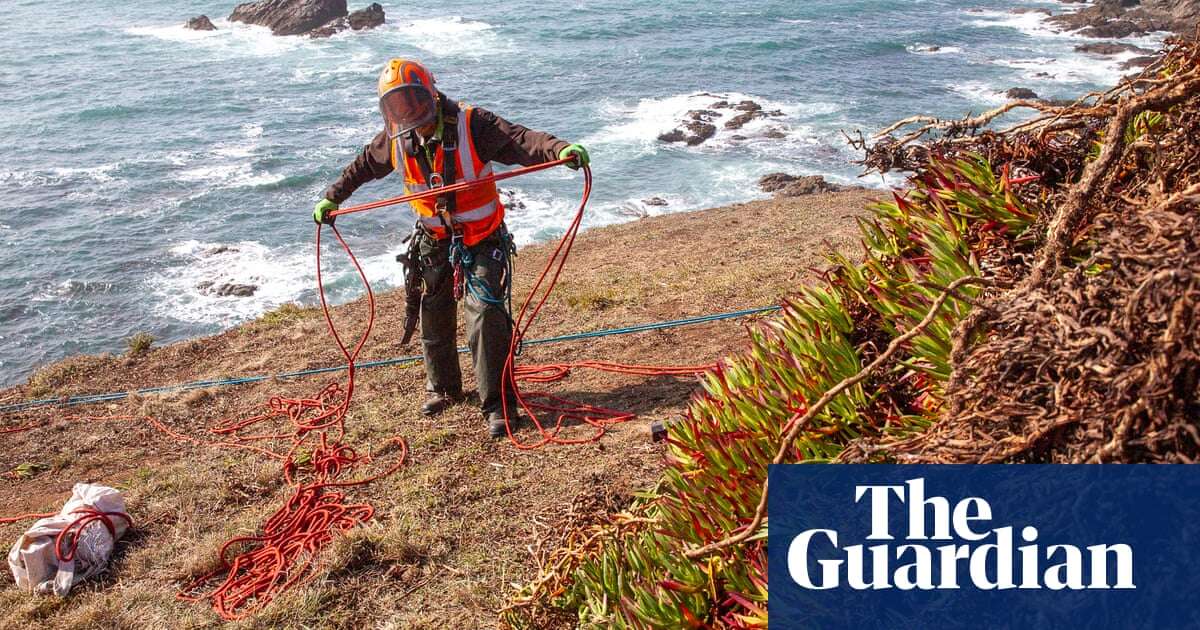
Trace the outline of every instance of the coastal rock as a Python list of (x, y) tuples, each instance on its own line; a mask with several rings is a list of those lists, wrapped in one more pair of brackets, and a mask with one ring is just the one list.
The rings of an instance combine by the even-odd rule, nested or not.
[(269, 27), (274, 35), (299, 35), (312, 31), (348, 15), (346, 0), (261, 0), (237, 5), (229, 17), (230, 21), (234, 21)]
[(787, 137), (786, 133), (779, 129), (775, 128), (771, 128), (764, 132), (763, 136), (767, 138), (774, 139), (782, 139)]
[[(758, 118), (784, 116), (783, 112), (778, 110), (765, 111), (759, 103), (747, 99), (734, 104), (726, 100), (716, 100), (706, 109), (689, 110), (685, 113), (679, 126), (658, 136), (659, 141), (671, 143), (682, 142), (692, 146), (699, 144), (715, 135), (721, 119), (733, 113), (727, 110), (740, 111), (724, 121), (723, 128), (731, 130), (737, 130), (743, 128), (749, 122)], [(785, 137), (781, 131), (774, 135), (769, 131), (765, 135), (770, 138)], [(731, 138), (735, 140), (745, 140), (744, 136), (738, 135)], [(718, 97), (720, 96), (703, 92), (701, 95)]]
[(716, 133), (716, 129), (715, 125), (705, 122), (697, 121), (692, 121), (684, 124), (685, 129), (691, 134), (685, 138), (685, 142), (690, 146), (697, 145), (710, 138)]
[(1123, 70), (1127, 70), (1138, 69), (1146, 67), (1153, 63), (1158, 58), (1155, 56), (1138, 56), (1125, 61), (1121, 64), (1120, 69)]
[(1170, 31), (1187, 36), (1192, 35), (1200, 19), (1200, 0), (1099, 0), (1093, 4), (1081, 8), (1077, 11), (1053, 16), (1047, 19), (1048, 23), (1059, 30), (1076, 31), (1085, 36), (1100, 38), (1120, 38), (1157, 31)]
[(1020, 14), (1037, 13), (1049, 16), (1053, 15), (1053, 13), (1050, 9), (1044, 8), (1020, 7), (1011, 9), (1009, 12), (1013, 14)]
[(1139, 36), (1144, 35), (1146, 31), (1141, 28), (1137, 23), (1127, 20), (1115, 20), (1085, 28), (1079, 31), (1080, 35), (1088, 37), (1101, 38), (1122, 38), (1132, 36)]
[(257, 285), (226, 283), (215, 287), (212, 292), (219, 297), (249, 297), (254, 295), (258, 289)]
[(1125, 43), (1105, 42), (1094, 42), (1075, 46), (1074, 51), (1100, 55), (1118, 55), (1127, 52), (1134, 52), (1143, 55), (1152, 54), (1154, 51), (1130, 44)]
[(820, 175), (798, 176), (778, 172), (763, 176), (759, 181), (760, 188), (765, 192), (772, 192), (777, 197), (793, 197), (826, 192), (835, 192), (846, 190), (846, 187), (828, 182)]
[(648, 206), (667, 206), (668, 202), (664, 199), (656, 196), (647, 199), (643, 199), (642, 203)]
[(351, 12), (348, 16), (340, 18), (313, 30), (307, 34), (312, 38), (326, 38), (349, 29), (355, 31), (371, 29), (381, 25), (386, 22), (386, 16), (382, 6), (377, 3), (373, 3), (367, 7)]
[(508, 189), (499, 189), (499, 193), (501, 197), (502, 202), (506, 209), (511, 210), (523, 210), (526, 208), (526, 204), (518, 198), (515, 191)]
[(378, 3), (372, 3), (368, 7), (351, 12), (347, 17), (347, 21), (351, 29), (357, 31), (375, 28), (385, 23), (386, 17), (383, 7)]
[(728, 129), (739, 129), (758, 116), (758, 112), (754, 111), (747, 111), (732, 118), (724, 123), (724, 127)]
[(209, 18), (205, 15), (199, 15), (188, 20), (185, 27), (192, 30), (203, 31), (213, 31), (217, 30)]
[(1005, 93), (1006, 98), (1013, 100), (1026, 100), (1037, 99), (1038, 95), (1031, 89), (1019, 87), (1009, 88)]
[(234, 283), (225, 283), (217, 284), (211, 281), (205, 281), (197, 285), (197, 289), (203, 293), (220, 297), (249, 297), (254, 295), (258, 289), (258, 285)]
[(659, 135), (658, 140), (671, 143), (678, 142), (683, 142), (690, 146), (695, 146), (714, 136), (717, 130), (715, 125), (699, 120), (689, 120), (683, 122), (682, 127)]

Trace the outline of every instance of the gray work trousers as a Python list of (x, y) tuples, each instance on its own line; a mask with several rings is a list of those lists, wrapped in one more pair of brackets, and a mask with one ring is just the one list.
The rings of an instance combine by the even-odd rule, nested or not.
[[(427, 391), (448, 394), (459, 394), (462, 390), (462, 377), (457, 354), (457, 305), (453, 295), (454, 285), (453, 268), (449, 261), (450, 239), (436, 240), (430, 235), (419, 232), (417, 236), (425, 291), (420, 313), (420, 322)], [(467, 341), (471, 354), (482, 410), (485, 415), (502, 409), (501, 380), (512, 336), (512, 323), (505, 305), (488, 304), (472, 291), (464, 290)], [(484, 240), (468, 248), (473, 258), (470, 269), (477, 286), (496, 298), (503, 296), (511, 279), (507, 277), (507, 258), (510, 254), (506, 230), (502, 226)], [(511, 384), (508, 393), (510, 409), (515, 407)]]

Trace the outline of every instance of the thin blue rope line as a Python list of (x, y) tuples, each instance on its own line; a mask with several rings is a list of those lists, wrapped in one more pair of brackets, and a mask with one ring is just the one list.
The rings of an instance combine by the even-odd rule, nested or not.
[[(51, 405), (72, 406), (125, 399), (131, 395), (141, 395), (253, 383), (273, 379), (288, 379), (347, 370), (347, 365), (341, 365), (282, 373), (200, 381), (141, 389), (130, 392), (117, 392), (76, 396), (65, 399), (43, 399), (0, 406), (0, 414)], [(779, 306), (768, 306), (751, 309), (636, 325), (625, 327), (577, 333), (525, 341), (523, 345), (539, 345), (664, 329), (737, 318), (781, 310)], [(355, 367), (362, 369), (407, 364), (422, 361), (422, 355), (411, 355), (402, 357), (357, 363)], [(458, 353), (468, 353), (468, 348), (464, 346), (457, 348)]]

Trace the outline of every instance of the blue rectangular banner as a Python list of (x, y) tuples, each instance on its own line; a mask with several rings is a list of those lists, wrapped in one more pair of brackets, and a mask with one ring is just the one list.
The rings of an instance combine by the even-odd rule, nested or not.
[(1180, 465), (776, 465), (769, 472), (769, 604), (771, 629), (816, 628), (1161, 628), (1200, 628), (1200, 467)]

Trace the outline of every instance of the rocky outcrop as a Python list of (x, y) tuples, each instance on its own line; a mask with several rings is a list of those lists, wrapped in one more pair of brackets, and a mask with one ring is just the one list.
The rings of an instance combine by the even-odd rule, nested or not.
[(821, 175), (799, 176), (778, 172), (763, 176), (759, 181), (760, 188), (765, 192), (774, 193), (775, 197), (794, 197), (819, 193), (841, 191), (862, 188), (857, 186), (847, 187), (827, 182)]
[(718, 112), (710, 110), (693, 110), (688, 112), (680, 126), (669, 132), (659, 135), (658, 140), (665, 142), (683, 142), (690, 146), (695, 146), (714, 136), (718, 128), (711, 121), (719, 116)]
[(352, 12), (347, 16), (333, 21), (308, 33), (311, 38), (326, 38), (348, 29), (356, 31), (375, 28), (385, 23), (386, 19), (383, 7), (377, 3), (373, 3), (367, 7)]
[(1121, 70), (1132, 70), (1144, 68), (1153, 63), (1158, 58), (1154, 56), (1137, 56), (1123, 62), (1120, 67)]
[(229, 20), (250, 24), (266, 26), (276, 35), (298, 35), (308, 33), (348, 15), (346, 0), (261, 0), (237, 5), (230, 16)]
[(1031, 89), (1019, 87), (1009, 88), (1005, 93), (1006, 98), (1013, 100), (1030, 100), (1037, 99), (1038, 95)]
[(641, 202), (647, 206), (665, 206), (669, 205), (667, 201), (660, 197), (656, 196), (641, 200), (643, 201)]
[(213, 31), (217, 30), (209, 18), (205, 15), (199, 15), (188, 20), (184, 27), (192, 30), (203, 31)]
[(1122, 54), (1128, 52), (1137, 53), (1141, 55), (1146, 55), (1153, 54), (1154, 51), (1127, 43), (1111, 42), (1094, 42), (1075, 46), (1074, 51), (1109, 56)]
[(350, 28), (355, 31), (375, 28), (385, 23), (386, 19), (385, 13), (383, 7), (378, 3), (373, 3), (367, 7), (351, 12), (347, 18), (347, 21)]
[[(732, 115), (722, 123), (723, 128), (731, 130), (739, 130), (751, 121), (759, 118), (784, 116), (780, 110), (764, 111), (761, 105), (751, 100), (744, 100), (737, 103), (731, 103), (727, 100), (720, 100), (711, 104), (708, 109), (691, 110), (685, 114), (685, 119), (674, 129), (658, 136), (659, 140), (665, 142), (683, 142), (691, 146), (699, 144), (715, 135), (717, 131), (716, 123), (727, 115)], [(766, 137), (785, 137), (779, 130), (768, 130)], [(731, 139), (744, 140), (746, 136), (736, 135)], [(719, 110), (730, 110), (725, 113)]]
[(506, 209), (510, 210), (523, 210), (526, 208), (526, 204), (518, 198), (516, 192), (513, 190), (500, 188), (499, 193), (501, 196), (501, 200)]
[(252, 297), (256, 292), (259, 286), (250, 284), (228, 283), (217, 284), (210, 281), (205, 281), (196, 286), (202, 293), (222, 297)]
[(1076, 31), (1083, 36), (1101, 38), (1119, 38), (1142, 35), (1156, 31), (1171, 31), (1185, 35), (1193, 35), (1200, 20), (1200, 0), (1099, 0), (1093, 4), (1083, 7), (1077, 11), (1049, 17), (1047, 21), (1061, 30)]

